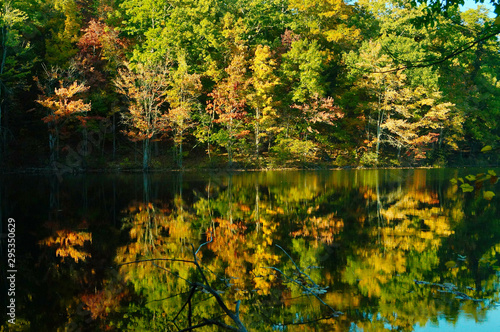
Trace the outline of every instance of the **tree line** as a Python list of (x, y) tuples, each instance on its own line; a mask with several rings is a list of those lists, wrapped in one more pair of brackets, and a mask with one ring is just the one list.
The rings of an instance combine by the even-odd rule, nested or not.
[(498, 142), (500, 109), (498, 20), (491, 19), (485, 7), (461, 12), (455, 1), (442, 8), (439, 1), (426, 3), (402, 0), (344, 2), (340, 0), (228, 0), (146, 0), (14, 0), (1, 2), (0, 112), (1, 166), (6, 167), (67, 165), (71, 155), (78, 155), (77, 168), (130, 167), (154, 168), (195, 166), (220, 167), (347, 166), (351, 165), (380, 166), (449, 165), (482, 163), (481, 148)]

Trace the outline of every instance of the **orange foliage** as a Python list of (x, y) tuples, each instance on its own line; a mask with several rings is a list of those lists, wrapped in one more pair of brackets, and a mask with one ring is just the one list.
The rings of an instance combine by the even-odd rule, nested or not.
[(92, 243), (92, 234), (84, 232), (77, 232), (69, 230), (59, 230), (56, 237), (51, 237), (41, 241), (40, 242), (41, 245), (52, 246), (58, 246), (56, 252), (56, 256), (64, 258), (69, 257), (75, 260), (75, 262), (84, 261), (87, 257), (91, 257), (90, 253), (85, 252), (80, 250), (74, 247), (83, 247), (84, 243), (88, 241)]
[(78, 113), (85, 113), (90, 111), (91, 107), (90, 103), (86, 104), (80, 99), (75, 99), (75, 95), (86, 91), (90, 88), (82, 84), (78, 84), (77, 82), (73, 82), (68, 88), (64, 87), (63, 81), (60, 81), (60, 89), (55, 88), (54, 95), (41, 97), (36, 101), (40, 104), (50, 110), (49, 114), (41, 119), (46, 123), (52, 122), (53, 123), (58, 123), (72, 115)]
[(306, 237), (311, 237), (322, 242), (329, 244), (329, 245), (333, 243), (335, 234), (339, 234), (342, 230), (344, 226), (344, 223), (342, 219), (334, 216), (333, 214), (330, 214), (324, 218), (318, 216), (318, 218), (314, 216), (304, 220), (302, 229), (289, 234), (295, 238), (299, 236)]
[(82, 301), (85, 305), (87, 309), (91, 312), (93, 319), (103, 319), (107, 317), (109, 313), (117, 310), (120, 305), (120, 301), (128, 297), (129, 293), (127, 289), (121, 284), (112, 284), (114, 285), (109, 285), (104, 289), (99, 291), (94, 294), (84, 294), (82, 297)]

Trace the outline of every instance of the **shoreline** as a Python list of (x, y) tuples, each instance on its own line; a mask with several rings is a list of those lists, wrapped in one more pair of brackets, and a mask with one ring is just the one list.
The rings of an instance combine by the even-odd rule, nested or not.
[(52, 175), (62, 175), (69, 174), (73, 175), (84, 174), (103, 174), (108, 173), (112, 174), (143, 173), (147, 174), (164, 173), (177, 173), (208, 172), (212, 173), (225, 172), (262, 172), (277, 171), (281, 172), (290, 171), (328, 171), (351, 170), (365, 170), (388, 169), (439, 169), (478, 168), (498, 168), (500, 165), (488, 165), (484, 166), (476, 165), (451, 165), (449, 166), (383, 166), (377, 167), (369, 166), (346, 166), (314, 167), (291, 167), (269, 168), (232, 168), (228, 167), (208, 168), (201, 167), (199, 168), (193, 167), (181, 168), (155, 168), (144, 171), (140, 168), (99, 168), (79, 169), (63, 170), (59, 171), (53, 168), (47, 167), (31, 167), (19, 169), (4, 169), (0, 170), (1, 175), (20, 174), (28, 174), (39, 175), (43, 174)]

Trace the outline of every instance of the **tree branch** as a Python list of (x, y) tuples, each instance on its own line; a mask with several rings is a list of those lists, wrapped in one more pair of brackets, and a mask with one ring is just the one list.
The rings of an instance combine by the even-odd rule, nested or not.
[(168, 261), (181, 262), (190, 263), (194, 264), (194, 261), (178, 259), (159, 258), (155, 258), (153, 259), (149, 259), (132, 261), (123, 263), (122, 264), (118, 264), (118, 266), (122, 266), (131, 264), (136, 263), (144, 262), (163, 261)]
[[(176, 319), (182, 311), (186, 306), (189, 302), (189, 306), (190, 304), (191, 299), (194, 294), (196, 290), (196, 287), (191, 287), (191, 289), (188, 298), (186, 302), (181, 308), (177, 314), (172, 320), (173, 321), (177, 320)], [(189, 322), (189, 326), (191, 326), (191, 318), (190, 316), (188, 320)]]
[(228, 330), (235, 331), (240, 331), (240, 330), (232, 326), (225, 324), (221, 322), (209, 319), (203, 319), (205, 320), (201, 323), (191, 327), (189, 327), (185, 329), (180, 330), (177, 332), (184, 332), (191, 331), (204, 326), (211, 325), (215, 325), (219, 326)]
[(470, 49), (481, 42), (486, 40), (499, 34), (500, 34), (500, 30), (495, 30), (495, 31), (483, 37), (473, 41), (465, 44), (461, 47), (453, 52), (447, 55), (440, 59), (429, 62), (423, 61), (425, 63), (413, 64), (405, 65), (400, 67), (384, 71), (377, 71), (373, 73), (385, 73), (396, 72), (402, 70), (414, 68), (423, 68), (432, 66), (438, 64), (442, 63)]
[(333, 312), (332, 316), (336, 317), (344, 313), (334, 309), (320, 298), (318, 294), (318, 290), (325, 292), (325, 288), (319, 286), (312, 280), (310, 276), (302, 271), (287, 252), (280, 246), (276, 244), (276, 246), (282, 250), (290, 259), (298, 272), (299, 276), (304, 276), (308, 278), (313, 286), (313, 288), (309, 287), (301, 282), (300, 282), (295, 279), (289, 277), (279, 269), (275, 267), (265, 267), (263, 268), (271, 269), (277, 271), (282, 275), (288, 280), (296, 284), (306, 290), (307, 294), (311, 294), (317, 298), (321, 303), (329, 308)]
[(232, 312), (225, 304), (219, 293), (212, 288), (209, 283), (205, 275), (204, 274), (202, 269), (198, 262), (196, 254), (198, 253), (201, 247), (209, 243), (213, 242), (213, 238), (211, 234), (211, 240), (200, 245), (198, 249), (195, 252), (193, 244), (192, 246), (192, 250), (194, 257), (194, 263), (201, 276), (203, 280), (204, 284), (198, 283), (192, 283), (195, 285), (202, 288), (214, 296), (217, 302), (224, 312), (234, 321), (238, 328), (237, 327), (236, 331), (245, 332), (247, 331), (245, 327), (242, 323), (239, 317), (239, 309), (240, 301), (236, 301), (236, 312)]

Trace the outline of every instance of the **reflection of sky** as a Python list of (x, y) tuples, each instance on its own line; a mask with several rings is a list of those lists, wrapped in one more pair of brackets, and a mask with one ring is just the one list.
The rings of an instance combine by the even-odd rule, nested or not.
[(424, 327), (415, 326), (414, 332), (434, 332), (432, 331), (446, 332), (450, 331), (457, 332), (487, 332), (500, 331), (500, 306), (495, 309), (489, 310), (486, 315), (486, 321), (476, 322), (473, 317), (468, 317), (468, 314), (461, 313), (456, 322), (447, 322), (445, 318), (439, 318), (437, 323), (428, 322)]
[(495, 15), (493, 11), (494, 10), (492, 5), (490, 1), (489, 0), (485, 0), (484, 3), (477, 3), (473, 0), (465, 0), (465, 4), (460, 8), (464, 11), (473, 8), (473, 9), (477, 8), (478, 5), (482, 5), (486, 7), (490, 10), (489, 16), (491, 17), (495, 17)]

